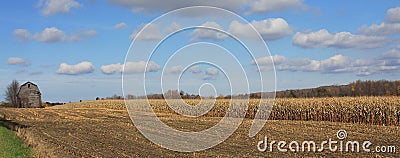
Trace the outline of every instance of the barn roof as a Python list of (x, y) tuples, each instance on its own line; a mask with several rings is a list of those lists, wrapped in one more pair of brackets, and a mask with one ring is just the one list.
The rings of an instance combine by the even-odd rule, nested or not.
[(21, 87), (22, 87), (28, 84), (33, 84), (31, 85), (37, 86), (37, 85), (29, 81), (25, 83), (20, 86)]
[(39, 87), (37, 85), (29, 81), (25, 83), (20, 86), (18, 91), (17, 94), (18, 96), (19, 94), (19, 93), (22, 87), (26, 86), (28, 84), (35, 85), (33, 86)]

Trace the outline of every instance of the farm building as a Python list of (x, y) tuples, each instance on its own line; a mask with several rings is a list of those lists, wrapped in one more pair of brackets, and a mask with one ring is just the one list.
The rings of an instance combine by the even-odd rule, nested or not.
[(41, 93), (37, 85), (33, 83), (29, 82), (24, 83), (26, 84), (21, 85), (19, 90), (17, 94), (18, 106), (18, 107), (23, 108), (42, 108)]

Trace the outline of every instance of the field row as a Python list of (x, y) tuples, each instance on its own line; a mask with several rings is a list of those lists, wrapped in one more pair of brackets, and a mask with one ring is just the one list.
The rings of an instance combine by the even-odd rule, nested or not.
[[(268, 119), (273, 120), (292, 120), (315, 121), (345, 122), (348, 123), (358, 123), (380, 125), (400, 125), (400, 97), (335, 97), (331, 98), (279, 98), (275, 99), (273, 108)], [(126, 109), (125, 104), (123, 100), (104, 100), (102, 101), (89, 101), (82, 103), (72, 103), (56, 107), (59, 108), (94, 108)], [(215, 104), (204, 116), (209, 117), (221, 117), (225, 116), (230, 104), (230, 100), (226, 99), (224, 100), (217, 100)], [(149, 100), (149, 102), (155, 112), (162, 113), (175, 113), (175, 111), (170, 108), (165, 100)], [(254, 118), (259, 106), (259, 100), (255, 99), (250, 99), (248, 109), (246, 114), (246, 118)], [(210, 103), (206, 103), (197, 105), (205, 108), (197, 108), (200, 112), (187, 111), (187, 113), (194, 114), (207, 110), (205, 105)], [(200, 100), (185, 100), (188, 104), (193, 105), (199, 104)], [(237, 107), (235, 103), (230, 110), (235, 111)], [(177, 101), (170, 101), (174, 104), (182, 104)], [(241, 116), (240, 112), (236, 115), (230, 115), (233, 117)], [(141, 104), (142, 100), (138, 100), (136, 104)], [(180, 111), (186, 112), (185, 111), (178, 109)]]

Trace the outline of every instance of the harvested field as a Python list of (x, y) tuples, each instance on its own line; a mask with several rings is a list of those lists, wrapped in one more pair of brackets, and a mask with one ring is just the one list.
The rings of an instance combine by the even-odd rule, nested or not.
[[(369, 140), (373, 143), (369, 149), (374, 150), (376, 145), (399, 146), (400, 138), (398, 134), (400, 126), (385, 126), (319, 121), (298, 121), (276, 120), (268, 121), (262, 131), (253, 138), (247, 137), (252, 120), (247, 118), (235, 133), (224, 142), (208, 150), (190, 153), (179, 153), (162, 148), (144, 138), (132, 123), (126, 111), (122, 106), (106, 106), (106, 101), (102, 101), (101, 106), (95, 106), (96, 102), (86, 102), (63, 105), (42, 109), (14, 109), (6, 108), (0, 109), (0, 117), (11, 121), (16, 128), (17, 134), (32, 146), (37, 157), (261, 157), (291, 157), (295, 156), (308, 157), (340, 157), (347, 156), (370, 157), (394, 157), (399, 155), (394, 153), (354, 152), (330, 152), (327, 148), (322, 152), (277, 152), (276, 144), (272, 152), (267, 151), (261, 152), (257, 150), (257, 143), (267, 136), (269, 141), (296, 141), (300, 142), (310, 140), (320, 143), (329, 139), (337, 139), (336, 134), (338, 130), (346, 130), (348, 135), (346, 140), (359, 141)], [(161, 120), (168, 124), (180, 129), (205, 129), (219, 121), (220, 117), (201, 117), (197, 119), (191, 119), (170, 113), (157, 113)]]
[[(279, 98), (275, 99), (274, 107), (268, 120), (291, 120), (314, 121), (324, 121), (335, 122), (354, 123), (378, 125), (395, 125), (400, 126), (400, 97), (392, 96), (388, 97), (342, 97), (320, 98)], [(108, 108), (120, 110), (125, 110), (125, 105), (123, 100), (105, 100), (103, 101), (88, 101), (83, 104), (81, 103), (70, 103), (62, 107), (64, 108)], [(217, 100), (215, 106), (206, 114), (203, 116), (210, 117), (222, 117), (226, 114), (230, 101), (228, 98), (223, 100)], [(167, 103), (163, 100), (148, 100), (155, 112), (176, 114), (175, 112), (168, 107)], [(257, 111), (258, 99), (251, 99), (249, 102), (248, 112), (245, 117), (247, 118), (253, 119)], [(193, 105), (197, 104), (200, 100), (186, 100), (187, 103)]]

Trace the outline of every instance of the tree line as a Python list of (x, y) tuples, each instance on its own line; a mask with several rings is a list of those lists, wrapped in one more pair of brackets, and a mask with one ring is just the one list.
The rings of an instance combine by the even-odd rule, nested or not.
[[(339, 85), (323, 86), (316, 88), (305, 89), (291, 90), (280, 91), (276, 92), (276, 97), (281, 98), (300, 98), (321, 97), (333, 97), (356, 96), (400, 96), (400, 80), (393, 81), (383, 80), (374, 81), (370, 80), (362, 81), (358, 80), (345, 85)], [(259, 93), (257, 97), (261, 97)]]
[[(383, 80), (374, 81), (370, 80), (362, 81), (358, 80), (345, 85), (339, 85), (323, 86), (315, 88), (303, 89), (288, 90), (278, 91), (274, 95), (278, 98), (312, 98), (327, 97), (364, 96), (400, 96), (400, 80), (393, 81)], [(182, 90), (169, 90), (163, 94), (151, 94), (144, 96), (137, 96), (129, 94), (125, 97), (127, 99), (181, 99), (200, 99), (201, 97), (197, 94), (191, 94), (187, 93)], [(229, 99), (233, 98), (237, 99), (254, 98), (268, 97), (272, 97), (274, 94), (273, 92), (258, 92), (256, 93), (245, 94), (231, 95), (225, 95), (221, 94), (216, 97), (211, 96), (207, 98), (225, 99)], [(104, 99), (124, 99), (123, 96), (113, 95)], [(100, 100), (97, 97), (96, 100)]]

